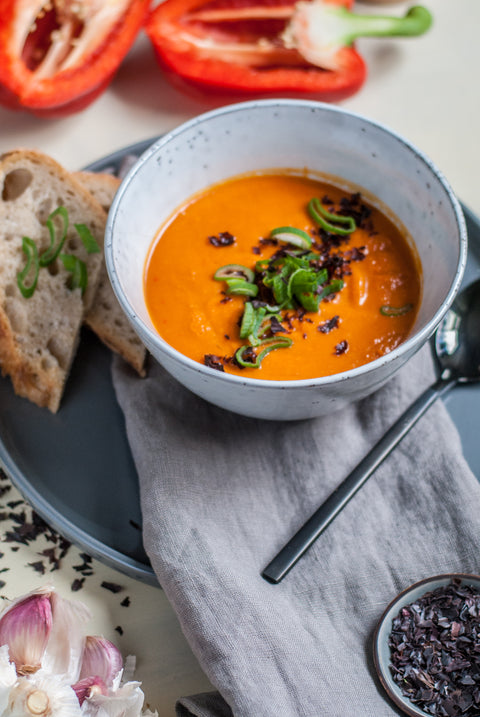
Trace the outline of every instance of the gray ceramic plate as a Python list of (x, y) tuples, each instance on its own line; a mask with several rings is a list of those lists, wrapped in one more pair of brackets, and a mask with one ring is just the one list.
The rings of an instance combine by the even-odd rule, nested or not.
[(428, 713), (422, 710), (405, 697), (397, 683), (393, 679), (389, 668), (390, 660), (390, 650), (388, 644), (389, 637), (392, 627), (392, 621), (398, 614), (401, 608), (414, 602), (426, 593), (447, 585), (455, 578), (459, 579), (465, 585), (470, 585), (480, 590), (480, 576), (464, 574), (445, 574), (427, 578), (414, 584), (400, 593), (390, 604), (386, 609), (377, 627), (374, 637), (374, 663), (380, 680), (388, 695), (397, 706), (410, 717), (428, 717)]
[[(0, 378), (0, 463), (23, 495), (41, 517), (61, 534), (94, 557), (133, 577), (154, 585), (158, 584), (142, 545), (141, 524), (137, 476), (127, 441), (122, 413), (116, 401), (110, 374), (111, 353), (85, 328), (60, 409), (56, 416), (14, 395), (9, 380)], [(480, 406), (480, 385), (458, 388), (448, 396), (447, 405), (461, 434), (465, 455), (476, 475), (480, 478), (480, 445), (476, 434), (478, 422), (471, 417), (477, 416)], [(466, 284), (480, 275), (480, 221), (465, 209), (470, 239), (470, 252), (465, 280)], [(88, 167), (92, 171), (110, 171), (118, 173), (127, 158), (141, 153), (153, 142), (153, 138), (103, 158)]]

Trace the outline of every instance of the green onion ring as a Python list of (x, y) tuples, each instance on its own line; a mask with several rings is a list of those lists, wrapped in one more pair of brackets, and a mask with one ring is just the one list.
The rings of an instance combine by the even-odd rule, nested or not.
[(255, 321), (255, 310), (251, 302), (247, 301), (245, 304), (244, 311), (240, 327), (240, 338), (246, 338), (251, 332), (253, 328)]
[(87, 268), (85, 262), (80, 259), (76, 256), (71, 254), (60, 254), (59, 258), (62, 262), (66, 270), (72, 273), (71, 288), (72, 291), (80, 287), (82, 296), (86, 289), (88, 281), (87, 272)]
[(234, 278), (230, 279), (226, 279), (227, 287), (227, 295), (241, 295), (253, 297), (257, 296), (258, 292), (258, 286), (239, 278)]
[(250, 283), (253, 283), (255, 275), (253, 270), (241, 264), (228, 264), (218, 268), (214, 274), (214, 280), (220, 281), (235, 278), (240, 278)]
[[(321, 227), (328, 232), (344, 236), (352, 233), (356, 228), (355, 220), (351, 217), (347, 217), (328, 212), (322, 205), (318, 198), (312, 198), (308, 205), (308, 211), (312, 219)], [(339, 227), (332, 223), (349, 225), (345, 228)]]
[[(69, 222), (69, 218), (67, 208), (60, 206), (50, 214), (46, 221), (46, 225), (50, 235), (50, 246), (39, 256), (39, 266), (44, 267), (52, 263), (58, 256), (62, 248), (66, 238)], [(56, 216), (60, 216), (63, 221), (60, 237), (56, 245), (55, 246), (56, 234), (57, 234), (53, 220)]]
[[(28, 237), (23, 237), (22, 242), (22, 249), (27, 258), (26, 264), (23, 270), (17, 273), (17, 284), (21, 293), (24, 298), (30, 298), (33, 294), (37, 286), (39, 271), (39, 259), (37, 246), (33, 240)], [(34, 271), (33, 278), (29, 286), (25, 285), (25, 280), (33, 267)]]
[(385, 316), (392, 317), (396, 317), (404, 315), (410, 312), (413, 308), (413, 304), (408, 303), (401, 307), (394, 307), (387, 305), (383, 305), (380, 309), (380, 313)]
[(96, 240), (92, 234), (89, 228), (84, 224), (74, 224), (75, 228), (76, 229), (85, 248), (88, 254), (96, 253), (100, 253), (100, 248)]
[(270, 236), (280, 241), (294, 245), (303, 249), (307, 249), (311, 247), (312, 243), (311, 237), (304, 231), (295, 227), (289, 226), (283, 226), (274, 229), (271, 231)]
[(241, 346), (235, 353), (235, 358), (239, 365), (246, 368), (259, 368), (266, 355), (272, 351), (279, 348), (287, 348), (293, 344), (292, 340), (287, 337), (274, 337), (274, 338), (266, 340), (259, 345), (265, 347), (257, 354), (255, 362), (245, 361), (242, 355), (245, 350), (252, 347), (248, 346)]

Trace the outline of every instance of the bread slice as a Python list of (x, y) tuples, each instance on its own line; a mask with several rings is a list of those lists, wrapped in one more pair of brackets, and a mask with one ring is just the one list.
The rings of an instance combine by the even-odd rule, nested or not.
[[(0, 366), (3, 375), (9, 375), (16, 393), (53, 412), (58, 410), (66, 381), (74, 357), (85, 312), (91, 304), (97, 288), (102, 263), (106, 213), (88, 191), (54, 160), (42, 153), (30, 150), (16, 150), (0, 156)], [(33, 239), (40, 253), (47, 248), (50, 242), (46, 221), (51, 212), (63, 205), (68, 211), (69, 226), (62, 253), (77, 255), (87, 266), (88, 285), (83, 295), (80, 288), (70, 289), (72, 275), (58, 258), (48, 266), (39, 268), (37, 288), (30, 298), (24, 298), (17, 284), (17, 275), (26, 265), (26, 256), (22, 248), (22, 237)], [(87, 253), (74, 226), (75, 223), (86, 224), (102, 250), (98, 253)]]
[[(145, 376), (146, 349), (129, 322), (114, 293), (109, 279), (105, 264), (103, 262), (98, 287), (92, 305), (85, 317), (85, 322), (109, 348), (122, 356), (141, 376)], [(107, 173), (78, 172), (73, 175), (83, 184), (100, 203), (107, 213), (121, 180)]]

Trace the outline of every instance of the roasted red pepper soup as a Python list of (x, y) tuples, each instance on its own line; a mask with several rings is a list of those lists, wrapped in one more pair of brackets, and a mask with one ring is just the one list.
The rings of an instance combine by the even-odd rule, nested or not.
[(390, 352), (407, 337), (415, 321), (421, 295), (421, 268), (415, 250), (395, 221), (358, 192), (349, 192), (301, 173), (284, 170), (237, 176), (197, 193), (176, 210), (155, 236), (145, 267), (145, 297), (152, 322), (161, 336), (179, 352), (214, 369), (251, 378), (275, 380), (307, 379), (334, 374), (363, 365)]

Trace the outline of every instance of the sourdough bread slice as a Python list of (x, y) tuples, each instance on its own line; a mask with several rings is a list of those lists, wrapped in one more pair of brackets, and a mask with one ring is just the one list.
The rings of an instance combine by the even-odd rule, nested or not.
[[(109, 348), (119, 354), (137, 371), (140, 376), (145, 376), (146, 349), (134, 330), (119, 303), (112, 289), (105, 263), (103, 262), (98, 287), (92, 304), (85, 317), (85, 322)], [(121, 180), (107, 173), (78, 172), (73, 175), (84, 185), (104, 208), (107, 213)]]
[[(102, 262), (106, 213), (88, 191), (54, 160), (39, 152), (28, 150), (15, 150), (0, 157), (0, 367), (3, 375), (9, 375), (16, 393), (53, 412), (58, 410), (66, 381), (74, 357), (85, 312), (92, 302), (97, 288)], [(83, 295), (80, 288), (71, 289), (72, 274), (58, 257), (49, 266), (39, 268), (37, 288), (29, 299), (23, 296), (17, 283), (17, 275), (26, 266), (26, 256), (22, 248), (22, 237), (28, 237), (35, 243), (40, 253), (50, 245), (50, 237), (46, 223), (48, 216), (61, 205), (68, 211), (69, 225), (62, 253), (74, 255), (86, 263), (88, 282)], [(99, 245), (100, 253), (87, 253), (74, 224), (85, 224)]]

